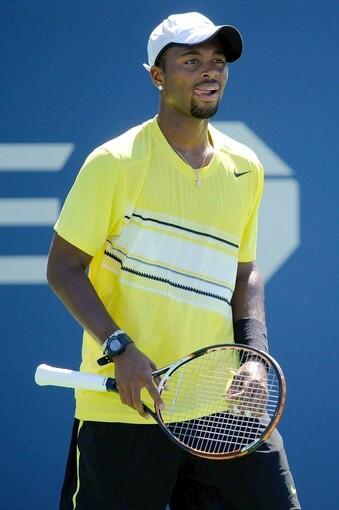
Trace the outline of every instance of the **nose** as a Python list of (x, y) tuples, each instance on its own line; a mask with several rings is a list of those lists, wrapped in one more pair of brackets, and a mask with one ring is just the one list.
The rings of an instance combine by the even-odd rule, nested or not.
[(212, 79), (217, 77), (220, 73), (220, 70), (215, 63), (206, 63), (201, 70), (201, 76), (204, 78)]

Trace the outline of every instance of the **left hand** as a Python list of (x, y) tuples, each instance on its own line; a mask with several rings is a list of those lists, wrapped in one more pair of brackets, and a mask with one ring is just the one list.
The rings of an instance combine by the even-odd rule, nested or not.
[[(226, 397), (231, 402), (230, 412), (247, 416), (258, 418), (264, 414), (266, 410), (266, 405), (268, 396), (267, 377), (266, 367), (261, 362), (253, 360), (248, 360), (238, 370), (233, 379), (230, 387), (227, 392)], [(232, 402), (233, 406), (234, 412), (232, 409)]]

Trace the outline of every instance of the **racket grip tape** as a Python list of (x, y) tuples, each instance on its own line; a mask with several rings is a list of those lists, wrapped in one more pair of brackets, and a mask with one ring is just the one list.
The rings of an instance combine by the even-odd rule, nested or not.
[(94, 374), (89, 374), (78, 371), (71, 370), (54, 367), (43, 364), (37, 367), (35, 374), (35, 381), (38, 385), (43, 386), (49, 385), (54, 386), (103, 392), (110, 391), (116, 391), (116, 385), (114, 379)]

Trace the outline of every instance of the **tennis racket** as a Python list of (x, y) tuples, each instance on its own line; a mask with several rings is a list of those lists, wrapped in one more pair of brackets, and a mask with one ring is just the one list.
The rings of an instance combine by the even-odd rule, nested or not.
[[(185, 450), (199, 457), (221, 460), (244, 456), (258, 448), (262, 442), (268, 438), (276, 427), (282, 415), (286, 398), (286, 386), (283, 373), (277, 362), (269, 355), (259, 350), (238, 344), (221, 344), (203, 348), (163, 368), (152, 373), (165, 406), (162, 410), (144, 405), (145, 409), (156, 421), (171, 440)], [(40, 365), (35, 372), (35, 380), (38, 385), (48, 385), (104, 392), (109, 391), (118, 392), (116, 381), (112, 378), (70, 370)]]

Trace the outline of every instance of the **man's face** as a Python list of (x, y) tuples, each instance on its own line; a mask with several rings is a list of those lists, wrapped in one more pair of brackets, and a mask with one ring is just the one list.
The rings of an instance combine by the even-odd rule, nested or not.
[(220, 41), (217, 37), (210, 41), (197, 45), (182, 45), (169, 47), (163, 58), (164, 64), (163, 76), (164, 82), (164, 100), (167, 105), (185, 115), (201, 119), (212, 117), (216, 112), (228, 78), (228, 72), (226, 60)]

